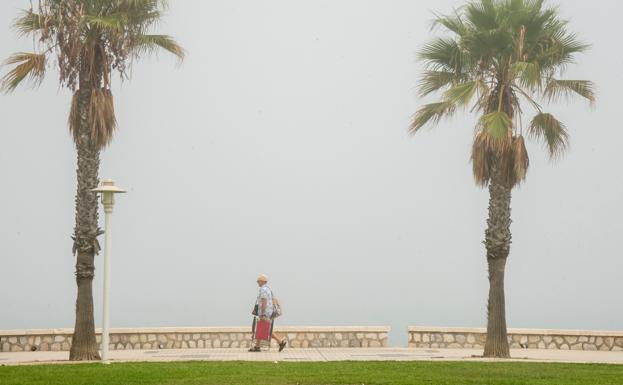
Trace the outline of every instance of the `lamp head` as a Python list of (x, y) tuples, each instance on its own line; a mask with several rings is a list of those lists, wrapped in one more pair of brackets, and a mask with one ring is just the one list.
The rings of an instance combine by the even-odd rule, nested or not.
[(114, 196), (117, 193), (124, 193), (127, 191), (114, 185), (114, 182), (110, 179), (105, 179), (101, 181), (100, 186), (92, 190), (92, 191), (101, 193), (101, 201), (104, 206), (105, 212), (109, 212), (112, 213), (112, 209), (115, 203)]
[(114, 184), (113, 180), (109, 179), (105, 179), (101, 181), (100, 186), (94, 189), (92, 189), (92, 191), (106, 193), (104, 192), (117, 193), (126, 193), (127, 191), (123, 189), (120, 188)]

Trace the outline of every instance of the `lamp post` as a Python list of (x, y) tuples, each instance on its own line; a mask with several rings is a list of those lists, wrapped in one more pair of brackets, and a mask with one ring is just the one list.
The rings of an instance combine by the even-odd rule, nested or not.
[(114, 182), (110, 179), (101, 180), (100, 186), (92, 191), (101, 193), (101, 201), (104, 207), (105, 217), (105, 236), (104, 259), (103, 312), (103, 323), (101, 339), (102, 362), (108, 365), (109, 335), (109, 299), (110, 277), (111, 232), (111, 220), (114, 204), (114, 195), (117, 193), (125, 193), (126, 191), (114, 185)]

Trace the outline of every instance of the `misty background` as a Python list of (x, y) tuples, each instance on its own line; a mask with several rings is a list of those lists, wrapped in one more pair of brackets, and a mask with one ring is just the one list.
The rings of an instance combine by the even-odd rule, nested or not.
[[(405, 345), (407, 326), (485, 326), (488, 283), (483, 240), (489, 194), (473, 183), (469, 158), (475, 117), (465, 112), (411, 138), (406, 132), (413, 113), (425, 100), (419, 100), (415, 90), (421, 68), (415, 52), (434, 35), (429, 30), (434, 11), (448, 13), (462, 0), (205, 1), (175, 0), (158, 31), (175, 36), (188, 52), (182, 66), (165, 53), (135, 63), (131, 81), (113, 87), (119, 128), (112, 145), (102, 153), (101, 178), (109, 177), (130, 192), (118, 197), (113, 220), (111, 319), (112, 327), (250, 325), (258, 272), (266, 273), (275, 292), (285, 305), (281, 325), (391, 325), (390, 344)], [(566, 77), (596, 81), (598, 101), (593, 109), (581, 101), (549, 107), (571, 130), (571, 150), (563, 159), (552, 163), (538, 143), (529, 144), (531, 165), (526, 183), (513, 192), (513, 241), (506, 277), (508, 327), (547, 328), (623, 329), (623, 259), (621, 253), (623, 179), (621, 109), (623, 54), (620, 47), (622, 3), (614, 0), (558, 0), (572, 30), (594, 47), (568, 70)], [(66, 125), (71, 93), (59, 87), (53, 70), (38, 91), (22, 88), (0, 98), (0, 329), (73, 327), (75, 294), (74, 258), (71, 254), (75, 187), (75, 150)], [(30, 1), (5, 0), (0, 3), (0, 57), (32, 49), (32, 39), (19, 39), (9, 24)], [(94, 286), (96, 326), (101, 325), (102, 255), (98, 256)]]

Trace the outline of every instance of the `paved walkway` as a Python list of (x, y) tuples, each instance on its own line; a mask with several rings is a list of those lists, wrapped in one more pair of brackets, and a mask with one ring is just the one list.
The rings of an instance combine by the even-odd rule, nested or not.
[[(460, 349), (423, 349), (401, 348), (354, 348), (348, 349), (334, 348), (314, 349), (287, 349), (280, 353), (275, 350), (256, 353), (247, 352), (246, 349), (176, 349), (154, 350), (130, 350), (110, 351), (110, 361), (117, 362), (148, 361), (188, 361), (192, 360), (207, 361), (262, 361), (285, 362), (310, 362), (343, 361), (347, 360), (358, 361), (433, 361), (437, 360), (456, 361), (485, 361), (489, 360), (477, 356), (482, 354), (482, 350)], [(581, 351), (555, 350), (511, 350), (512, 359), (517, 361), (550, 362), (593, 363), (604, 363), (623, 364), (623, 352)], [(68, 352), (29, 352), (9, 353), (0, 353), (0, 365), (9, 365), (47, 363), (53, 364), (68, 363)]]

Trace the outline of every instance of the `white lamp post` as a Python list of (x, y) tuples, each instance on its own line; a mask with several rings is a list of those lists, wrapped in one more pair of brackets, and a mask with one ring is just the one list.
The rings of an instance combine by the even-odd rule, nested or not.
[(111, 232), (111, 220), (114, 204), (114, 195), (117, 193), (125, 193), (126, 191), (114, 185), (113, 181), (109, 179), (101, 180), (100, 186), (92, 191), (101, 193), (101, 201), (104, 207), (105, 217), (105, 236), (104, 259), (104, 278), (103, 301), (103, 323), (101, 339), (102, 362), (108, 364), (109, 336), (109, 299), (110, 277)]

